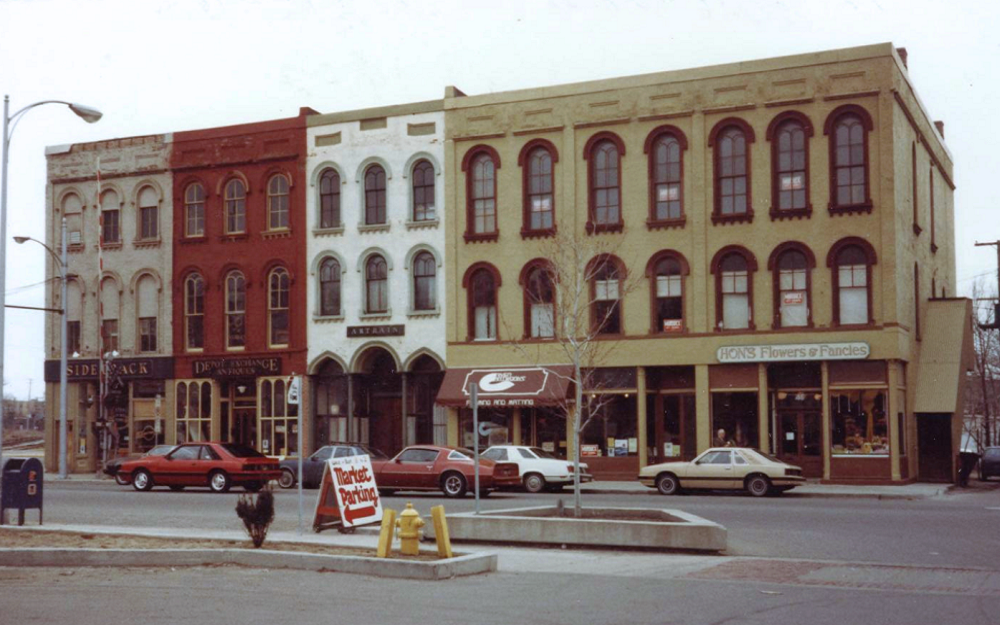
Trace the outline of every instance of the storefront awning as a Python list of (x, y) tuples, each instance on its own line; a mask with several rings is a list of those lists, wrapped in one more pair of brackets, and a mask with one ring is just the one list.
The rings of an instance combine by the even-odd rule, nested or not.
[(572, 365), (516, 367), (451, 368), (447, 370), (435, 402), (443, 406), (464, 407), (469, 405), (469, 393), (472, 385), (478, 386), (479, 406), (496, 408), (517, 407), (552, 406), (564, 402), (571, 386)]
[(971, 300), (963, 298), (929, 300), (924, 323), (924, 330), (920, 347), (916, 380), (907, 380), (908, 384), (916, 384), (914, 413), (956, 413), (960, 410), (966, 371), (972, 368), (974, 362), (971, 320)]

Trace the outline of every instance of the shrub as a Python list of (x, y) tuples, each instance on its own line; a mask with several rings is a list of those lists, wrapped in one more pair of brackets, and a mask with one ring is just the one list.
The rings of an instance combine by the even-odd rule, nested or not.
[(263, 544), (270, 526), (274, 519), (275, 513), (273, 492), (270, 486), (266, 486), (258, 495), (246, 494), (240, 494), (235, 509), (237, 514), (243, 522), (245, 528), (255, 548), (260, 548)]

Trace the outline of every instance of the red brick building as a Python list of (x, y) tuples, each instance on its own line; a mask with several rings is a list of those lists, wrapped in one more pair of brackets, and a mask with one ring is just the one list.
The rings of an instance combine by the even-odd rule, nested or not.
[(306, 116), (316, 112), (303, 107), (299, 117), (174, 134), (170, 167), (173, 177), (175, 219), (172, 293), (174, 328), (175, 379), (172, 391), (177, 442), (209, 439), (244, 443), (272, 455), (287, 455), (300, 447), (296, 421), (298, 406), (285, 402), (289, 376), (306, 372), (306, 283), (304, 277), (306, 240), (305, 189)]

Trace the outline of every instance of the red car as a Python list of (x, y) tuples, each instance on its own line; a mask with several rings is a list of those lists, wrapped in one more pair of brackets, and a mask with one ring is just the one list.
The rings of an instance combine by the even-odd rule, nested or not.
[[(376, 483), (382, 495), (389, 495), (398, 490), (442, 490), (445, 496), (453, 498), (462, 497), (474, 484), (474, 469), (473, 452), (467, 449), (446, 446), (420, 445), (405, 448), (392, 460), (371, 460)], [(517, 464), (501, 462), (480, 458), (480, 493), (484, 494), (496, 489), (521, 485)]]
[(254, 492), (260, 490), (269, 480), (278, 480), (281, 474), (278, 460), (266, 456), (247, 446), (229, 443), (206, 442), (181, 444), (165, 456), (148, 456), (122, 463), (117, 472), (138, 491), (148, 491), (154, 486), (167, 486), (172, 490), (179, 491), (188, 486), (197, 487), (208, 487), (214, 492), (225, 493), (234, 485), (243, 486), (247, 491)]

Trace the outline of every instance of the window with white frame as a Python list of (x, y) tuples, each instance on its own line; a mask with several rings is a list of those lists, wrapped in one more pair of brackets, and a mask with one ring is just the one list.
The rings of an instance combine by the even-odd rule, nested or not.
[(284, 347), (289, 344), (290, 338), (289, 292), (290, 278), (287, 270), (280, 267), (270, 271), (268, 282), (269, 296), (268, 301), (269, 345), (273, 347)]
[(721, 327), (725, 329), (745, 329), (749, 327), (751, 316), (751, 305), (749, 293), (749, 272), (746, 259), (740, 254), (733, 253), (726, 256), (720, 264), (720, 288), (722, 312)]
[(204, 236), (205, 232), (205, 195), (203, 186), (199, 183), (192, 183), (185, 189), (185, 235), (188, 237), (195, 237)]
[(205, 289), (203, 276), (196, 274), (190, 274), (185, 281), (184, 309), (185, 313), (185, 345), (187, 350), (200, 350), (204, 348), (204, 293)]
[(154, 353), (158, 350), (157, 335), (158, 299), (158, 289), (155, 279), (149, 275), (145, 275), (138, 281), (138, 301), (137, 312), (139, 348), (140, 353)]
[(211, 432), (212, 412), (212, 383), (208, 381), (177, 381), (175, 388), (176, 440), (177, 444), (212, 440)]
[(271, 177), (268, 184), (267, 204), (268, 222), (268, 228), (271, 230), (288, 229), (289, 225), (289, 181), (283, 174), (278, 174)]
[(156, 191), (150, 186), (146, 186), (139, 192), (138, 227), (138, 238), (142, 240), (155, 240), (159, 238), (158, 219), (159, 197)]
[(246, 283), (243, 274), (237, 271), (233, 271), (226, 276), (226, 345), (228, 349), (241, 349), (245, 347), (246, 337)]

